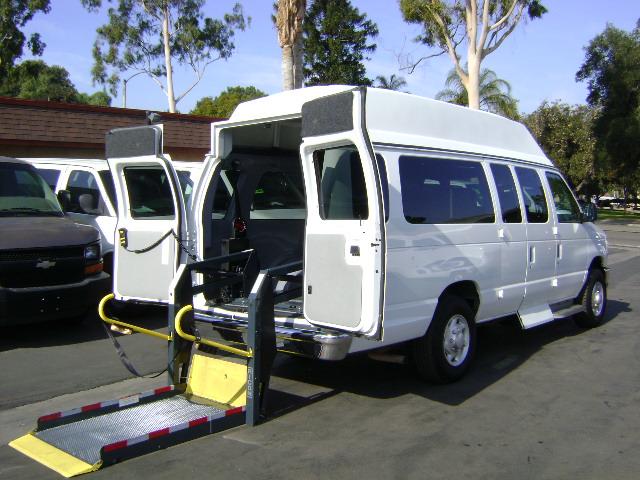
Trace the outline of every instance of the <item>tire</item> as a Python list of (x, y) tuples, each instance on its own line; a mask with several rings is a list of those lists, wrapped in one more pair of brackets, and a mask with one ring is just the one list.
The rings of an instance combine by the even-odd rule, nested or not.
[(577, 325), (583, 328), (592, 328), (600, 326), (603, 322), (606, 310), (607, 298), (606, 285), (603, 272), (599, 269), (590, 270), (583, 292), (579, 301), (584, 308), (584, 312), (577, 314), (574, 318)]
[[(475, 351), (476, 335), (476, 329), (473, 312), (467, 302), (456, 296), (445, 296), (440, 300), (432, 321), (425, 335), (412, 343), (412, 358), (418, 374), (422, 379), (432, 383), (446, 384), (456, 381), (463, 377), (472, 362)], [(445, 348), (448, 343), (451, 348)]]

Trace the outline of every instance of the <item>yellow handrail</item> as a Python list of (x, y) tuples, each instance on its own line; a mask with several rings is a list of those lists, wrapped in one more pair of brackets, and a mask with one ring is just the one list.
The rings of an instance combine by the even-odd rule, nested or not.
[(250, 349), (247, 351), (235, 348), (212, 340), (204, 339), (197, 340), (195, 336), (186, 333), (182, 330), (181, 323), (182, 319), (185, 314), (193, 309), (192, 305), (186, 305), (180, 309), (176, 315), (175, 322), (175, 331), (178, 336), (188, 341), (201, 343), (208, 346), (214, 347), (227, 352), (247, 358), (251, 358), (253, 355)]
[(110, 293), (101, 299), (98, 308), (98, 312), (101, 319), (106, 323), (117, 326), (130, 329), (130, 330), (145, 334), (168, 341), (172, 341), (172, 336), (127, 323), (108, 317), (104, 310), (106, 303), (114, 298), (114, 294)]

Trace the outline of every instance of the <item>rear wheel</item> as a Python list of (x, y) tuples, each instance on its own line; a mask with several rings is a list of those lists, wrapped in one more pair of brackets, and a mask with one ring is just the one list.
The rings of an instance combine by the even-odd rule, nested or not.
[(602, 271), (598, 269), (590, 270), (590, 272), (580, 301), (585, 311), (577, 315), (574, 318), (577, 325), (584, 328), (593, 328), (602, 324), (604, 318), (607, 300), (606, 286), (604, 279), (604, 275)]
[(460, 298), (452, 296), (446, 296), (440, 300), (431, 324), (425, 336), (414, 341), (412, 345), (412, 357), (419, 375), (425, 380), (435, 383), (449, 383), (460, 379), (467, 371), (474, 356), (476, 331), (473, 312), (467, 302)]

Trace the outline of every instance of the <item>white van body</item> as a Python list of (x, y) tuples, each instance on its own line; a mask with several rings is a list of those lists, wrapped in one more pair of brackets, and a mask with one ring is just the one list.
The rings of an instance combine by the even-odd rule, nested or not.
[[(107, 161), (102, 159), (33, 158), (22, 158), (36, 167), (55, 193), (65, 190), (70, 193), (71, 204), (65, 213), (76, 223), (93, 226), (101, 232), (101, 247), (104, 257), (106, 271), (111, 274), (111, 270), (114, 248), (114, 234), (117, 221), (115, 187)], [(194, 185), (198, 180), (202, 166), (202, 162), (195, 162), (175, 161), (174, 165), (185, 193), (190, 195)], [(79, 205), (78, 198), (82, 193), (92, 195), (92, 205)]]
[[(140, 152), (132, 156), (117, 147), (108, 158), (114, 175), (119, 206), (117, 227), (127, 229), (129, 248), (116, 248), (115, 296), (122, 300), (169, 302), (171, 282), (190, 254), (201, 260), (226, 253), (220, 245), (238, 234), (233, 228), (246, 226), (246, 236), (240, 243), (256, 250), (262, 268), (303, 259), (303, 296), (289, 315), (276, 316), (276, 326), (284, 331), (311, 332), (316, 342), (345, 347), (319, 349), (321, 359), (342, 358), (345, 354), (427, 337), (433, 319), (443, 315), (445, 300), (473, 313), (452, 315), (434, 346), (450, 342), (458, 352), (470, 353), (476, 324), (515, 314), (525, 329), (584, 310), (585, 285), (597, 316), (603, 315), (606, 290), (607, 246), (605, 234), (592, 223), (584, 221), (575, 198), (557, 169), (522, 124), (495, 115), (395, 91), (344, 86), (325, 86), (289, 91), (240, 104), (228, 121), (212, 123), (212, 145), (189, 209), (184, 206), (171, 165), (161, 153)], [(163, 169), (174, 208), (137, 219), (126, 175), (144, 169)], [(246, 318), (246, 311), (199, 295), (193, 300), (196, 317), (216, 316), (234, 325)], [(168, 236), (154, 249), (141, 255), (130, 252), (152, 244), (171, 229), (183, 244)], [(467, 360), (459, 355), (446, 357), (454, 370)], [(303, 185), (293, 188), (298, 174)]]

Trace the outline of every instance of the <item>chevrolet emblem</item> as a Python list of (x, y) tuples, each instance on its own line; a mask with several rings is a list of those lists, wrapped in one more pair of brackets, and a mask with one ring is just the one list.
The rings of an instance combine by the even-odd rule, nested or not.
[(43, 260), (45, 261), (41, 261), (36, 264), (36, 268), (47, 269), (48, 269), (56, 265), (56, 262), (54, 262), (47, 260)]

